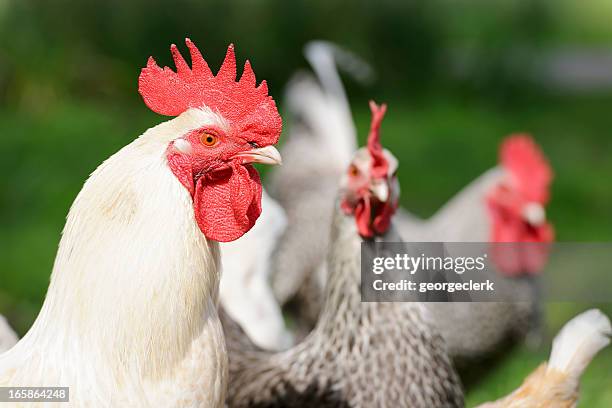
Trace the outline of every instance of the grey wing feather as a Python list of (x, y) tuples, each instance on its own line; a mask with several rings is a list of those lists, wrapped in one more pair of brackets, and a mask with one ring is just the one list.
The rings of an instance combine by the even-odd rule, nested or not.
[[(519, 303), (501, 302), (475, 303), (427, 303), (428, 307), (449, 348), (449, 352), (459, 365), (466, 367), (484, 357), (496, 354), (504, 345), (525, 337), (529, 330), (538, 329), (532, 325), (538, 320), (539, 304), (533, 282), (529, 280), (508, 279), (502, 289), (514, 291), (532, 291), (532, 301)], [(437, 242), (488, 242), (490, 238), (490, 225), (485, 201), (487, 192), (505, 176), (503, 169), (495, 167), (481, 175), (453, 197), (431, 218), (425, 222), (424, 232), (420, 232), (418, 236), (424, 236), (427, 240)]]

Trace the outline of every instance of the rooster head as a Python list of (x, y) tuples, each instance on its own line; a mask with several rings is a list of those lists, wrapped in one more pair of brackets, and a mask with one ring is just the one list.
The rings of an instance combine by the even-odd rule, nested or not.
[(176, 135), (167, 147), (166, 158), (170, 169), (192, 196), (197, 224), (207, 238), (222, 242), (234, 241), (250, 230), (261, 213), (261, 201), (262, 189), (259, 175), (251, 163), (280, 164), (281, 156), (273, 145), (279, 140), (282, 123), (274, 101), (269, 95), (265, 80), (258, 87), (250, 62), (246, 62), (240, 79), (236, 81), (236, 62), (233, 45), (229, 46), (226, 56), (217, 74), (213, 74), (197, 48), (190, 40), (185, 39), (191, 58), (191, 68), (185, 61), (175, 45), (170, 46), (177, 72), (167, 67), (160, 68), (151, 57), (139, 76), (139, 91), (146, 105), (156, 113), (181, 118), (174, 127)]
[[(504, 178), (488, 193), (486, 199), (489, 215), (492, 221), (491, 242), (538, 243), (548, 244), (554, 240), (554, 229), (546, 218), (545, 207), (549, 199), (549, 189), (553, 174), (547, 159), (529, 135), (517, 134), (505, 139), (500, 148), (500, 162), (505, 174)], [(520, 272), (537, 273), (543, 266), (547, 258), (547, 246), (538, 245), (530, 246), (516, 246), (523, 251), (532, 252), (507, 257), (506, 262), (500, 263), (501, 270), (509, 274), (516, 274)]]
[(344, 212), (354, 216), (359, 234), (364, 238), (371, 238), (376, 235), (382, 235), (387, 231), (390, 225), (391, 218), (397, 209), (399, 197), (399, 185), (396, 175), (398, 161), (389, 151), (383, 148), (380, 142), (380, 126), (386, 111), (386, 105), (379, 106), (371, 100), (370, 105), (372, 117), (367, 146), (360, 149), (356, 152), (341, 182), (341, 206)]

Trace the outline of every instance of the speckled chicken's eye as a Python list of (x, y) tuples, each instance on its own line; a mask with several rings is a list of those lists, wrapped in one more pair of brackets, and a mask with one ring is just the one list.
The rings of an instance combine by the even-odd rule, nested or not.
[(204, 133), (201, 137), (201, 140), (204, 145), (210, 147), (215, 145), (218, 141), (218, 137), (212, 134), (208, 133)]
[(348, 170), (348, 174), (353, 177), (355, 177), (359, 175), (359, 170), (355, 165), (351, 165)]

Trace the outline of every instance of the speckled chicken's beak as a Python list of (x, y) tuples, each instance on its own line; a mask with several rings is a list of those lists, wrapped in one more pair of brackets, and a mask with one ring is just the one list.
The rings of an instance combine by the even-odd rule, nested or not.
[(387, 202), (389, 195), (389, 188), (386, 180), (377, 180), (373, 181), (370, 187), (370, 191), (374, 197), (375, 197), (381, 202)]
[(243, 163), (258, 163), (272, 165), (278, 165), (282, 164), (282, 159), (280, 154), (274, 146), (270, 145), (262, 148), (256, 148), (236, 154), (233, 158), (241, 158)]
[(531, 225), (535, 227), (542, 225), (546, 220), (546, 215), (544, 207), (538, 203), (533, 202), (528, 204), (524, 207), (522, 212), (523, 214), (523, 218)]

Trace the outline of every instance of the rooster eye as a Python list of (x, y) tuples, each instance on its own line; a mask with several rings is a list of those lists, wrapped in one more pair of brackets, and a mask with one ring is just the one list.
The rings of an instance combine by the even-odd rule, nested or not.
[(355, 165), (351, 165), (348, 170), (349, 175), (353, 177), (355, 177), (359, 175), (359, 170)]
[(201, 135), (201, 142), (206, 146), (210, 147), (215, 145), (218, 141), (218, 137), (212, 134), (208, 133), (205, 133)]

